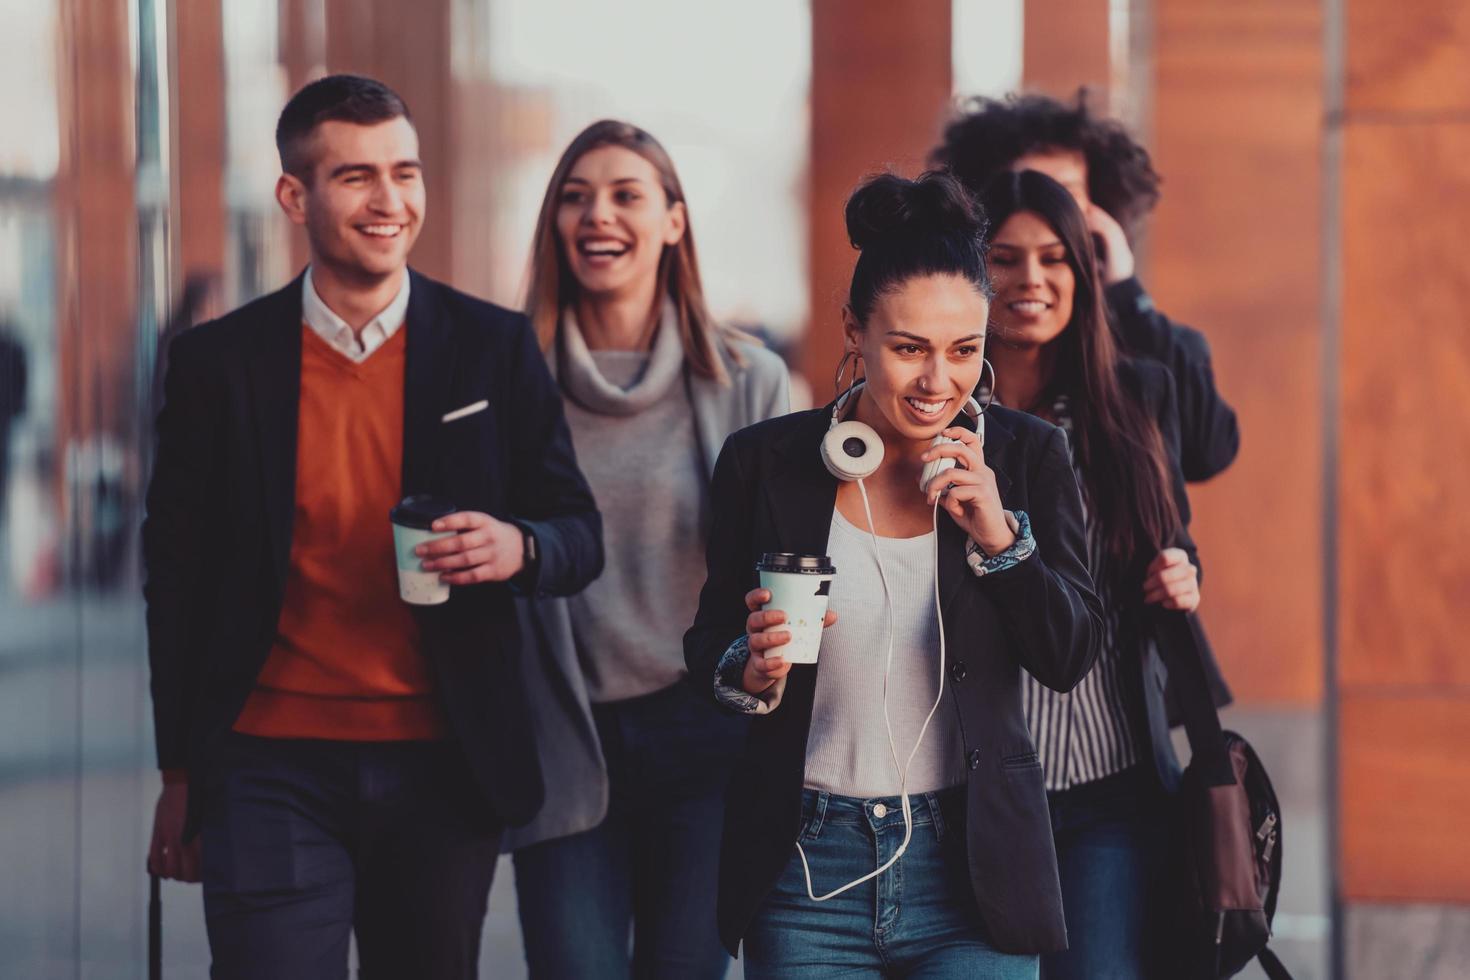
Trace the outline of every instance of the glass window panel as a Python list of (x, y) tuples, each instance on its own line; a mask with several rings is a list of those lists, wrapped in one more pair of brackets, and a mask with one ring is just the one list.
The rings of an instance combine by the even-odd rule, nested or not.
[(493, 79), (519, 111), (509, 117), (515, 126), (495, 136), (519, 145), (506, 171), (485, 174), (502, 185), (494, 221), (491, 288), (497, 301), (519, 305), (533, 223), (554, 164), (569, 140), (587, 124), (604, 117), (622, 118), (649, 130), (669, 149), (685, 187), (708, 297), (716, 316), (766, 326), (778, 338), (792, 337), (805, 322), (807, 301), (804, 199), (810, 65), (810, 15), (805, 5), (779, 0), (756, 0), (738, 5), (699, 5), (676, 0), (647, 0), (635, 7), (556, 0), (492, 0), (488, 9), (488, 63)]

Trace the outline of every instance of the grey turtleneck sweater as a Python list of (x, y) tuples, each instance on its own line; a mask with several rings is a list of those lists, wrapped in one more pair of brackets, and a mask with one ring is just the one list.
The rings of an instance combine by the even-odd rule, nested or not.
[(650, 351), (589, 351), (571, 313), (565, 314), (556, 373), (566, 396), (566, 413), (580, 465), (593, 490), (603, 516), (606, 563), (602, 576), (568, 603), (574, 640), (591, 701), (600, 703), (636, 697), (669, 687), (685, 675), (681, 638), (695, 612), (706, 569), (701, 516), (706, 488), (684, 375), (684, 353), (672, 311), (666, 309)]

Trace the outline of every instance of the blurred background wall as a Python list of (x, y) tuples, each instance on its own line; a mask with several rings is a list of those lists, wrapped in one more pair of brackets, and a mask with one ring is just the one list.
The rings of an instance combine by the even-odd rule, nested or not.
[[(1066, 96), (1088, 83), (1146, 140), (1165, 179), (1163, 200), (1141, 245), (1142, 274), (1162, 309), (1210, 337), (1220, 387), (1240, 413), (1244, 448), (1232, 469), (1193, 493), (1208, 576), (1204, 615), (1239, 701), (1227, 721), (1257, 742), (1286, 802), (1287, 880), (1274, 944), (1299, 977), (1459, 977), (1470, 975), (1470, 849), (1460, 829), (1470, 803), (1470, 662), (1461, 621), (1470, 602), (1470, 519), (1459, 505), (1470, 478), (1470, 338), (1460, 309), (1470, 281), (1460, 242), (1470, 206), (1470, 5), (1432, 0), (751, 0), (738, 4), (533, 0), (1, 0), (5, 122), (0, 131), (0, 868), (0, 977), (143, 977), (144, 851), (155, 791), (136, 532), (148, 466), (159, 351), (175, 332), (288, 281), (306, 255), (273, 204), (275, 115), (296, 86), (329, 70), (377, 75), (405, 94), (420, 130), (431, 203), (415, 266), (503, 304), (518, 305), (532, 222), (556, 154), (591, 119), (628, 117), (662, 138), (682, 172), (716, 314), (764, 330), (823, 402), (837, 356), (837, 317), (854, 254), (842, 237), (841, 202), (861, 175), (885, 167), (917, 172), (958, 97), (1026, 88)], [(197, 890), (166, 886), (168, 976), (202, 976), (208, 964)], [(492, 896), (483, 975), (523, 976), (508, 864)]]

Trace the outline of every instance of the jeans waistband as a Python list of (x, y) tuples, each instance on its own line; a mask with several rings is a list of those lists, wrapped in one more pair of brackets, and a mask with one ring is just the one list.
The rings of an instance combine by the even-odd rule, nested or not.
[[(848, 797), (806, 787), (802, 795), (802, 823), (804, 836), (817, 835), (825, 824), (840, 825), (844, 824), (868, 826), (876, 830), (894, 826), (902, 827), (904, 821), (900, 796), (864, 798)], [(946, 826), (963, 826), (965, 807), (965, 787), (961, 786), (933, 792), (908, 794), (914, 826), (934, 825), (939, 836), (943, 837)]]
[(1121, 796), (1136, 797), (1146, 799), (1162, 795), (1162, 789), (1151, 766), (1139, 764), (1089, 782), (1077, 784), (1067, 789), (1047, 791), (1050, 805), (1091, 806)]

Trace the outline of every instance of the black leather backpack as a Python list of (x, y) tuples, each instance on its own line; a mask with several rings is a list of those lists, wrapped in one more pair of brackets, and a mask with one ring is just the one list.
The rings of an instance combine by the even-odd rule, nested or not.
[(1281, 809), (1269, 778), (1257, 754), (1241, 735), (1222, 729), (1200, 656), (1204, 636), (1195, 616), (1159, 610), (1157, 623), (1161, 650), (1169, 651), (1167, 667), (1181, 705), (1192, 754), (1174, 801), (1172, 868), (1175, 918), (1169, 944), (1177, 976), (1191, 980), (1220, 980), (1234, 976), (1255, 958), (1271, 980), (1292, 980), (1268, 945), (1283, 869), (1283, 833)]

